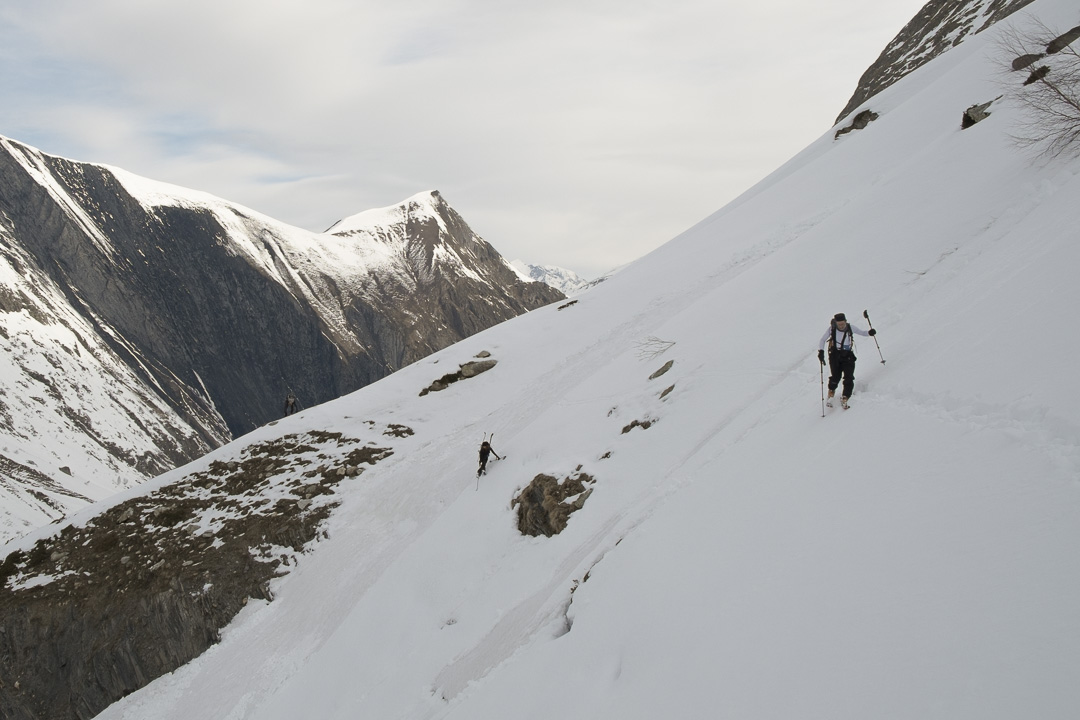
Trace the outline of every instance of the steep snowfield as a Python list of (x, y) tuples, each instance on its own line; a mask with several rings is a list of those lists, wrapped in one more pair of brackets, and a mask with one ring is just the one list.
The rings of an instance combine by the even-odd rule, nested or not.
[[(961, 132), (963, 109), (997, 96), (994, 30), (973, 37), (867, 103), (881, 118), (835, 142), (830, 132), (733, 204), (561, 309), (547, 307), (482, 333), (351, 395), (250, 434), (241, 444), (308, 429), (346, 430), (366, 420), (414, 428), (397, 453), (351, 484), (324, 540), (276, 585), (273, 603), (251, 603), (206, 655), (107, 709), (103, 720), (186, 718), (771, 718), (1073, 718), (1080, 699), (1080, 386), (1075, 373), (1080, 164), (1074, 158), (1036, 165), (1008, 144), (1014, 111), (998, 102), (987, 121)], [(547, 539), (520, 536), (510, 499), (539, 472), (565, 477), (579, 467), (596, 478), (594, 491), (563, 533)], [(834, 312), (844, 311), (863, 328), (868, 308), (886, 364), (870, 339), (861, 338), (854, 407), (823, 416), (816, 343)], [(485, 349), (499, 362), (495, 370), (420, 398), (418, 391)], [(1065, 0), (1039, 0), (1022, 13), (1064, 29), (1075, 23), (1075, 7)], [(476, 445), (488, 431), (503, 458), (476, 486)], [(648, 377), (670, 359), (674, 367), (655, 381)]]

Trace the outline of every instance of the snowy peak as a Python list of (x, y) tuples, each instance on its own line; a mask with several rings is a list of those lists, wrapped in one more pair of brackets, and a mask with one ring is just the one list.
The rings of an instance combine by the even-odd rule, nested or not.
[(488, 282), (497, 276), (502, 283), (508, 280), (501, 259), (491, 246), (471, 230), (465, 221), (445, 200), (437, 190), (418, 194), (393, 206), (366, 211), (343, 219), (330, 228), (326, 233), (339, 238), (347, 238), (361, 243), (383, 247), (393, 267), (415, 282), (430, 284), (440, 275), (465, 278), (480, 282)]
[(439, 219), (448, 206), (437, 189), (419, 193), (397, 204), (382, 208), (375, 208), (358, 213), (340, 220), (328, 229), (327, 233), (342, 236), (359, 233), (372, 233), (381, 228), (407, 221), (410, 217)]

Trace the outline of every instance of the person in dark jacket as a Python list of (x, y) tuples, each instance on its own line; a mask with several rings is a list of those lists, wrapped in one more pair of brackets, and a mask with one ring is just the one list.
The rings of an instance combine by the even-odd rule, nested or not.
[(853, 335), (872, 336), (877, 332), (872, 328), (866, 331), (848, 324), (844, 313), (837, 313), (832, 320), (829, 328), (822, 337), (819, 343), (818, 357), (821, 364), (825, 365), (825, 347), (829, 350), (828, 364), (830, 371), (828, 386), (828, 400), (827, 405), (831, 408), (836, 389), (843, 383), (841, 403), (846, 410), (854, 387), (854, 372), (856, 359)]
[(496, 459), (502, 459), (493, 449), (489, 442), (485, 440), (480, 447), (479, 454), (479, 467), (477, 473), (478, 478), (481, 474), (486, 474), (486, 463), (487, 465), (489, 455), (495, 455)]
[(299, 404), (297, 399), (291, 391), (285, 399), (284, 414), (287, 416), (296, 412), (299, 410)]

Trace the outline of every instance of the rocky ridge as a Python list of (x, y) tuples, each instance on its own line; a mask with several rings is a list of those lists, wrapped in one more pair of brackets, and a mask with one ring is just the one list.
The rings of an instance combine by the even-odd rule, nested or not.
[(877, 59), (862, 75), (854, 93), (836, 119), (835, 124), (839, 124), (872, 97), (897, 81), (963, 41), (968, 35), (982, 31), (1028, 5), (1033, 0), (930, 0), (886, 47)]

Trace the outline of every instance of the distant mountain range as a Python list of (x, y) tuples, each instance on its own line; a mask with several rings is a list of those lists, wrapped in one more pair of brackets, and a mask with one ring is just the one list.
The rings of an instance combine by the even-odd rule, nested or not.
[(602, 280), (589, 281), (582, 278), (575, 272), (560, 267), (548, 265), (536, 265), (527, 263), (521, 260), (516, 260), (511, 263), (516, 270), (526, 279), (547, 284), (559, 290), (568, 297), (584, 291)]
[(480, 330), (564, 297), (545, 283), (525, 281), (493, 247), (475, 234), (437, 192), (420, 193), (401, 204), (348, 217), (323, 234), (301, 230), (211, 195), (148, 180), (119, 169), (54, 157), (0, 136), (0, 353), (5, 369), (0, 378), (0, 540), (190, 460), (282, 415), (284, 398), (292, 391), (306, 407), (346, 394)]

